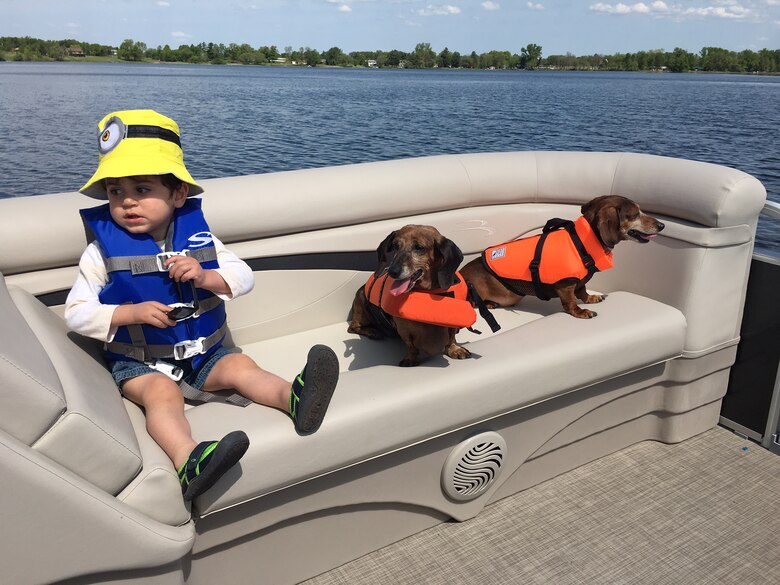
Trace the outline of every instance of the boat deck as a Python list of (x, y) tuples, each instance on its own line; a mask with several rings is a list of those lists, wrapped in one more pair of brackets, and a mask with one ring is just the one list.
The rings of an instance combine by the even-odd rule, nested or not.
[(477, 517), (464, 523), (446, 522), (304, 582), (309, 585), (359, 584), (427, 585), (460, 583), (507, 584), (635, 584), (672, 585), (709, 583), (749, 585), (780, 583), (780, 457), (720, 426), (676, 446), (646, 441), (581, 467), (489, 506)]

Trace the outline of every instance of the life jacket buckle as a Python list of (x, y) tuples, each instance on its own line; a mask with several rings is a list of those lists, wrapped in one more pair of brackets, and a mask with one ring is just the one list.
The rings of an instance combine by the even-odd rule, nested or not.
[(161, 252), (155, 255), (158, 271), (162, 272), (166, 272), (169, 270), (164, 265), (165, 261), (172, 257), (181, 256), (190, 256), (190, 250), (186, 249), (182, 251)]
[(192, 358), (193, 357), (205, 353), (206, 349), (204, 346), (204, 342), (206, 341), (206, 337), (202, 337), (192, 340), (187, 340), (174, 344), (173, 349), (173, 358), (178, 361)]
[(180, 367), (176, 366), (160, 360), (153, 360), (144, 363), (149, 367), (165, 375), (169, 378), (178, 383), (182, 379), (184, 372)]

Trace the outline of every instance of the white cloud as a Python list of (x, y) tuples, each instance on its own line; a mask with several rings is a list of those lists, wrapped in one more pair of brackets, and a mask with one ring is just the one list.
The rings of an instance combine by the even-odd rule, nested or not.
[(159, 0), (155, 3), (159, 6), (164, 7), (169, 7), (171, 6), (170, 2), (168, 2), (164, 0)]
[(451, 5), (441, 5), (435, 6), (429, 4), (426, 8), (420, 9), (416, 11), (419, 16), (439, 16), (460, 14), (461, 10), (459, 7)]
[(589, 8), (594, 11), (610, 13), (611, 14), (618, 14), (641, 13), (646, 14), (653, 11), (658, 12), (667, 10), (667, 5), (663, 2), (654, 2), (649, 6), (642, 2), (631, 5), (620, 3), (614, 4), (598, 3), (590, 6)]
[(722, 18), (734, 18), (738, 19), (746, 17), (750, 14), (750, 10), (741, 6), (737, 5), (736, 6), (720, 7), (712, 7), (712, 6), (696, 8), (691, 8), (684, 10), (681, 14), (684, 16), (690, 15), (707, 17), (712, 16)]
[[(672, 16), (680, 18), (689, 17), (710, 17), (740, 19), (748, 17), (752, 14), (751, 10), (742, 6), (738, 0), (710, 0), (719, 6), (683, 7), (679, 5), (668, 5), (665, 1), (658, 0), (648, 4), (640, 2), (629, 5), (621, 2), (613, 4), (599, 2), (588, 7), (593, 11), (614, 14), (638, 14), (658, 16)], [(771, 2), (779, 0), (767, 0)]]
[(175, 32), (171, 32), (171, 36), (175, 38), (183, 39), (192, 38), (192, 35), (179, 31), (173, 31)]
[(80, 28), (80, 24), (73, 22), (67, 22), (66, 24), (65, 22), (65, 27), (71, 29), (76, 29)]
[(500, 4), (490, 1), (486, 1), (481, 3), (482, 8), (486, 10), (491, 11), (499, 10), (500, 8)]
[(351, 12), (352, 10), (349, 5), (343, 4), (337, 9), (341, 12)]
[(529, 2), (531, 1), (527, 2), (527, 7), (532, 10), (535, 10), (540, 11), (545, 10), (544, 4), (531, 2)]

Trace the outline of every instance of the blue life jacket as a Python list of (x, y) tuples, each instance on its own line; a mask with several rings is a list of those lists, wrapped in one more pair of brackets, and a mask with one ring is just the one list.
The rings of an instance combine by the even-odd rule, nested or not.
[[(183, 252), (197, 258), (205, 270), (218, 268), (215, 249), (210, 231), (201, 210), (201, 200), (189, 198), (181, 208), (176, 209), (166, 240), (164, 254), (150, 234), (133, 234), (121, 228), (111, 218), (108, 204), (80, 211), (90, 239), (96, 240), (103, 255), (109, 281), (99, 294), (100, 303), (117, 305), (143, 302), (152, 300), (167, 304), (192, 302), (191, 286), (181, 283), (181, 297), (174, 281), (162, 264), (173, 252)], [(106, 344), (106, 357), (113, 361), (130, 358), (139, 361), (150, 361), (156, 359), (192, 359), (193, 367), (197, 367), (208, 359), (221, 344), (226, 331), (226, 316), (224, 302), (211, 292), (196, 288), (200, 307), (197, 315), (179, 322), (174, 326), (159, 328), (148, 325), (133, 325), (119, 327), (113, 341)]]

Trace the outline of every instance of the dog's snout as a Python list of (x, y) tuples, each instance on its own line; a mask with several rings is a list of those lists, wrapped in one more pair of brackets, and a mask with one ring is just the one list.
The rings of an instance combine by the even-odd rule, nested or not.
[(401, 275), (403, 271), (403, 267), (402, 263), (397, 261), (395, 258), (388, 268), (388, 275), (394, 279), (398, 279)]

